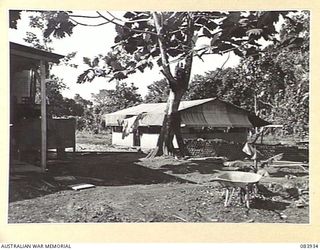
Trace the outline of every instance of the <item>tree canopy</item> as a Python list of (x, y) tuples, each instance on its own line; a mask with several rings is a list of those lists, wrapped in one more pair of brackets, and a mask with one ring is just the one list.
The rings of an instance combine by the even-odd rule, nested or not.
[[(123, 80), (138, 70), (142, 72), (147, 68), (153, 68), (155, 64), (159, 66), (166, 80), (169, 90), (166, 113), (158, 143), (158, 153), (169, 153), (173, 152), (172, 138), (176, 136), (179, 146), (183, 150), (183, 144), (180, 132), (180, 119), (177, 112), (180, 102), (188, 89), (194, 56), (203, 60), (206, 55), (215, 54), (222, 54), (230, 52), (243, 58), (241, 65), (236, 71), (226, 69), (224, 73), (230, 77), (220, 74), (220, 81), (225, 88), (208, 86), (216, 94), (229, 94), (229, 98), (238, 98), (241, 105), (244, 100), (241, 96), (248, 96), (253, 92), (263, 102), (270, 104), (267, 95), (271, 98), (277, 95), (283, 97), (295, 88), (291, 88), (280, 94), (280, 88), (285, 89), (289, 84), (289, 80), (281, 81), (266, 81), (267, 74), (260, 74), (268, 69), (279, 72), (274, 77), (285, 78), (288, 74), (281, 75), (285, 70), (284, 61), (278, 58), (287, 52), (280, 52), (263, 51), (262, 42), (268, 41), (274, 43), (273, 47), (277, 49), (291, 50), (303, 45), (303, 37), (297, 37), (305, 28), (298, 18), (291, 18), (291, 12), (285, 11), (212, 11), (168, 12), (131, 11), (126, 12), (121, 19), (107, 11), (96, 11), (94, 15), (88, 16), (80, 16), (70, 11), (45, 11), (46, 22), (43, 28), (44, 38), (56, 37), (61, 39), (67, 35), (72, 35), (74, 27), (79, 25), (88, 26), (100, 26), (110, 24), (115, 25), (116, 34), (113, 47), (103, 55), (98, 55), (92, 59), (84, 58), (87, 68), (78, 78), (78, 83), (90, 82), (96, 77), (106, 77), (110, 80)], [(278, 38), (275, 24), (279, 21), (280, 15), (284, 19), (289, 31), (283, 31)], [(15, 27), (20, 12), (11, 12), (10, 27)], [(86, 20), (95, 20), (95, 24), (82, 21)], [(229, 86), (234, 90), (233, 94), (228, 91)], [(301, 89), (300, 84), (295, 90)], [(272, 90), (267, 92), (263, 89)], [(273, 84), (278, 84), (276, 88)], [(255, 83), (259, 82), (259, 86)]]
[(115, 88), (110, 90), (104, 89), (100, 90), (98, 94), (92, 94), (92, 99), (95, 104), (97, 109), (99, 109), (101, 114), (105, 113), (109, 113), (113, 112), (139, 104), (142, 102), (142, 98), (140, 94), (137, 93), (138, 88), (132, 83), (128, 86), (128, 84), (124, 82), (117, 82)]
[[(147, 67), (152, 68), (155, 62), (162, 67), (166, 77), (172, 78), (173, 74), (169, 70), (169, 64), (185, 60), (189, 56), (196, 56), (201, 58), (208, 54), (220, 54), (231, 51), (240, 56), (248, 56), (256, 53), (260, 46), (258, 42), (262, 39), (267, 40), (275, 40), (276, 29), (274, 25), (279, 19), (280, 15), (289, 19), (286, 11), (241, 11), (222, 12), (216, 11), (208, 12), (204, 11), (192, 12), (126, 12), (121, 19), (116, 17), (108, 11), (101, 12), (97, 11), (94, 16), (79, 16), (70, 11), (42, 11), (43, 17), (48, 21), (40, 23), (45, 38), (53, 37), (62, 38), (68, 35), (72, 35), (74, 27), (82, 25), (89, 26), (99, 26), (112, 23), (115, 27), (117, 34), (114, 40), (116, 50), (111, 51), (103, 57), (105, 70), (95, 70), (89, 74), (97, 76), (104, 76), (112, 74), (117, 79), (122, 79), (138, 70), (142, 71)], [(16, 28), (16, 22), (19, 17), (19, 11), (11, 11), (10, 16), (10, 27)], [(96, 20), (96, 24), (87, 24), (78, 20), (87, 19)], [(38, 24), (40, 19), (35, 17), (31, 20), (34, 27)], [(199, 41), (206, 41), (206, 45), (197, 46)], [(78, 80), (83, 83), (91, 77)], [(94, 62), (91, 68), (98, 68)], [(120, 52), (124, 50), (125, 54)]]
[[(204, 75), (196, 75), (190, 84), (190, 88), (186, 94), (186, 99), (193, 99), (213, 97), (218, 97), (252, 111), (254, 111), (254, 98), (257, 98), (257, 109), (260, 116), (276, 124), (285, 125), (283, 130), (286, 134), (304, 137), (308, 135), (309, 103), (309, 16), (308, 12), (304, 12), (298, 15), (293, 15), (291, 19), (284, 22), (280, 30), (280, 38), (278, 42), (268, 46), (257, 56), (243, 58), (238, 66), (234, 68), (218, 69), (214, 71), (208, 72)], [(295, 41), (288, 46), (286, 44), (288, 40)]]
[(148, 90), (148, 91), (144, 99), (145, 102), (150, 103), (158, 103), (167, 102), (165, 101), (169, 98), (168, 97), (170, 90), (168, 85), (166, 79), (161, 79), (161, 80), (153, 82), (153, 83), (147, 86)]

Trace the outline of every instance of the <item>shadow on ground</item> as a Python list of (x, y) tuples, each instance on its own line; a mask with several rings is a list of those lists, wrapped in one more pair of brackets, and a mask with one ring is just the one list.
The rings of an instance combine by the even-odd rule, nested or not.
[(174, 174), (184, 174), (193, 173), (197, 172), (201, 174), (212, 174), (217, 173), (223, 168), (223, 164), (211, 163), (209, 164), (205, 162), (201, 162), (193, 163), (195, 162), (191, 162), (189, 163), (183, 163), (180, 165), (169, 165), (169, 164), (161, 166), (160, 170), (164, 172), (171, 171), (173, 175)]
[[(165, 183), (174, 182), (188, 182), (177, 177), (166, 174), (160, 171), (148, 168), (137, 164), (145, 155), (138, 153), (129, 153), (108, 153), (77, 155), (74, 158), (71, 166), (67, 169), (70, 174), (82, 177), (89, 177), (98, 178), (103, 180), (102, 184), (105, 185), (117, 186), (122, 185), (145, 184)], [(57, 167), (51, 171), (57, 171)]]
[[(9, 194), (9, 202), (21, 200), (30, 199), (52, 193), (58, 192), (63, 190), (70, 189), (69, 185), (84, 183), (88, 183), (97, 186), (121, 186), (141, 184), (142, 185), (177, 182), (180, 183), (193, 183), (193, 182), (153, 169), (137, 164), (145, 155), (141, 153), (133, 152), (108, 152), (104, 153), (100, 152), (87, 152), (83, 153), (75, 153), (67, 155), (67, 160), (61, 161), (50, 161), (47, 166), (48, 170), (46, 174), (22, 174), (22, 178), (10, 181)], [(55, 177), (70, 177), (74, 177), (69, 180), (66, 179), (57, 181)]]
[(257, 199), (253, 199), (251, 204), (250, 207), (254, 209), (268, 210), (272, 211), (281, 210), (285, 210), (290, 203), (278, 201), (267, 200)]

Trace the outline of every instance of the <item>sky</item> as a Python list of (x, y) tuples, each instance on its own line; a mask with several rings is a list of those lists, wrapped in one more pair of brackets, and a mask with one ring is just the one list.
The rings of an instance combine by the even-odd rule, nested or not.
[[(76, 56), (71, 62), (80, 65), (77, 69), (62, 65), (53, 67), (51, 72), (60, 78), (62, 78), (68, 89), (61, 91), (64, 97), (73, 98), (76, 93), (86, 99), (91, 99), (93, 93), (98, 93), (100, 89), (111, 89), (115, 87), (115, 82), (109, 82), (104, 78), (97, 78), (90, 83), (76, 84), (77, 78), (87, 67), (83, 63), (83, 57), (93, 57), (99, 54), (104, 54), (110, 50), (110, 48), (114, 43), (115, 29), (113, 24), (107, 24), (102, 26), (94, 27), (76, 26), (73, 31), (73, 34), (62, 39), (53, 39), (53, 42), (50, 46), (54, 48), (53, 52), (60, 54), (65, 55), (71, 52), (77, 52)], [(139, 89), (138, 92), (144, 97), (148, 91), (147, 86), (156, 81), (164, 78), (158, 67), (154, 67), (153, 70), (146, 69), (143, 73), (136, 73), (123, 81), (129, 83), (133, 82)], [(202, 74), (222, 66), (228, 56), (227, 54), (222, 56), (218, 55), (209, 55), (204, 57), (204, 62), (197, 58), (194, 58), (191, 78), (196, 74)], [(40, 31), (29, 27), (28, 13), (23, 13), (21, 20), (18, 21), (18, 30), (9, 29), (9, 41), (20, 43), (27, 45), (22, 39), (26, 36), (26, 32), (29, 31), (41, 35)], [(239, 62), (239, 58), (232, 53), (224, 67), (235, 67)], [(91, 11), (75, 11), (75, 13), (89, 15), (95, 14)], [(123, 12), (111, 12), (120, 18)], [(76, 20), (86, 22), (84, 19), (78, 19)]]

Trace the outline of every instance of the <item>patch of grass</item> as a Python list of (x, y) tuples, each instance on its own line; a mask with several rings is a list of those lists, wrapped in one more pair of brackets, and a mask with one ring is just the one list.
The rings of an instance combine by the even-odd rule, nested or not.
[(87, 131), (77, 131), (76, 134), (76, 139), (77, 143), (85, 144), (100, 145), (111, 145), (112, 135), (110, 131), (110, 133), (104, 132), (106, 133), (97, 134), (91, 133)]

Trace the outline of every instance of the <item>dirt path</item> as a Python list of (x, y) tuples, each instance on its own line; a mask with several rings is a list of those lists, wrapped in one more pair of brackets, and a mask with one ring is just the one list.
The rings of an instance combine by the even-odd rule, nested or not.
[[(298, 176), (289, 180), (284, 176), (290, 169), (280, 175), (278, 169), (270, 169), (271, 177), (263, 180), (259, 188), (261, 196), (252, 200), (251, 208), (247, 209), (240, 203), (237, 195), (233, 200), (230, 207), (223, 207), (223, 190), (219, 184), (210, 181), (214, 176), (222, 171), (226, 171), (221, 163), (205, 160), (201, 161), (179, 160), (171, 158), (158, 158), (151, 160), (143, 160), (144, 155), (136, 152), (102, 152), (98, 153), (77, 153), (64, 162), (51, 162), (47, 175), (24, 174), (20, 179), (10, 181), (9, 223), (32, 223), (103, 222), (219, 222), (286, 223), (308, 223), (309, 217), (309, 206), (298, 208), (295, 203), (301, 196), (289, 192), (307, 188), (308, 178), (304, 175), (292, 170)], [(77, 183), (90, 183), (96, 185), (95, 188), (78, 191), (71, 190), (68, 185)], [(73, 176), (73, 180), (56, 181), (56, 176)], [(309, 197), (305, 192), (303, 198)]]

